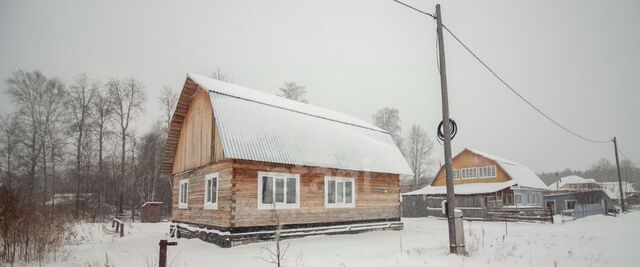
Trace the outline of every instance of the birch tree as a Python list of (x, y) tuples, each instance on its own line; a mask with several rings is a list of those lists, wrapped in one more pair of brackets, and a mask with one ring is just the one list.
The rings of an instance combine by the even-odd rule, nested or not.
[(403, 149), (402, 142), (401, 131), (399, 111), (395, 108), (389, 107), (385, 107), (378, 110), (372, 117), (375, 125), (387, 131), (391, 136), (394, 142), (398, 148)]
[(126, 169), (125, 162), (126, 154), (127, 136), (131, 129), (131, 123), (136, 117), (138, 113), (142, 111), (142, 107), (145, 100), (145, 94), (144, 87), (141, 82), (133, 78), (123, 80), (113, 79), (108, 82), (107, 85), (112, 102), (114, 117), (117, 125), (119, 137), (121, 141), (120, 175), (119, 179), (120, 183), (119, 187), (120, 191), (119, 210), (121, 214), (123, 210), (123, 192), (122, 183), (125, 179), (126, 175)]
[(99, 197), (98, 200), (98, 208), (99, 216), (102, 217), (102, 206), (103, 202), (106, 202), (106, 191), (107, 177), (105, 169), (104, 157), (105, 151), (105, 142), (110, 134), (109, 124), (113, 118), (113, 104), (109, 94), (105, 87), (100, 87), (95, 92), (94, 99), (91, 103), (90, 117), (91, 121), (91, 129), (95, 139), (98, 150), (97, 153), (98, 168), (97, 172)]
[(72, 127), (71, 128), (75, 136), (76, 156), (75, 160), (76, 164), (75, 173), (76, 185), (75, 216), (77, 219), (79, 215), (80, 205), (81, 184), (84, 179), (86, 179), (84, 174), (83, 176), (81, 165), (83, 156), (83, 146), (87, 146), (85, 143), (85, 134), (88, 133), (88, 128), (90, 125), (90, 117), (91, 105), (97, 90), (97, 84), (90, 81), (87, 76), (83, 74), (77, 78), (75, 84), (69, 87), (66, 91), (69, 110)]
[(433, 143), (430, 139), (426, 131), (421, 127), (417, 125), (413, 125), (410, 130), (405, 140), (405, 156), (414, 174), (414, 190), (418, 188), (421, 180), (427, 178), (429, 167), (432, 163), (430, 157), (433, 147)]

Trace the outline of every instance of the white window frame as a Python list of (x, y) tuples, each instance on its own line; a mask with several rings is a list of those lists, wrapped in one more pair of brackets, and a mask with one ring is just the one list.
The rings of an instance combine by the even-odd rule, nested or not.
[[(189, 179), (183, 179), (179, 181), (178, 208), (181, 209), (186, 209), (188, 208), (189, 184)], [(183, 193), (182, 187), (183, 189), (183, 185), (186, 185), (186, 189)], [(183, 199), (185, 200), (183, 203)]]
[(490, 166), (478, 167), (478, 178), (496, 178), (497, 176), (497, 167), (494, 165)]
[[(206, 210), (214, 210), (218, 209), (219, 184), (219, 174), (220, 173), (216, 172), (215, 173), (211, 173), (206, 175), (204, 181), (204, 196), (203, 194), (204, 208)], [(206, 185), (208, 185), (208, 181), (213, 180), (215, 177), (215, 187), (216, 189), (214, 201), (207, 201), (207, 197), (210, 193), (209, 190), (211, 189)]]
[(517, 204), (523, 204), (522, 202), (522, 198), (521, 194), (517, 193), (519, 194), (515, 194), (514, 192), (514, 203)]
[[(356, 200), (356, 184), (354, 178), (345, 177), (329, 176), (325, 176), (324, 183), (324, 190), (325, 208), (354, 208)], [(352, 186), (352, 203), (344, 203), (344, 200), (347, 192), (343, 190), (343, 203), (333, 203), (329, 203), (329, 191), (328, 189), (329, 181), (336, 181), (336, 186), (338, 182), (351, 182)], [(337, 198), (337, 185), (335, 188), (336, 200)]]
[[(300, 175), (298, 174), (287, 173), (267, 172), (258, 172), (257, 183), (258, 181), (257, 194), (257, 210), (271, 210), (275, 208), (276, 210), (285, 209), (300, 209)], [(273, 204), (263, 204), (262, 201), (263, 176), (273, 177)], [(295, 178), (296, 182), (296, 199), (295, 203), (287, 203), (287, 178)], [(275, 201), (275, 190), (276, 192), (275, 184), (277, 179), (284, 179), (284, 202), (279, 202), (281, 203)]]

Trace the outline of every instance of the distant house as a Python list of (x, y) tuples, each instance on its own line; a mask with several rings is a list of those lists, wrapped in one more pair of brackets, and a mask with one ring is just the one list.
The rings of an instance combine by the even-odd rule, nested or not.
[[(485, 218), (486, 209), (509, 207), (514, 208), (543, 207), (543, 192), (547, 187), (534, 172), (524, 165), (487, 153), (466, 148), (452, 159), (454, 186), (457, 208), (462, 210), (465, 218)], [(403, 216), (411, 217), (428, 216), (442, 216), (441, 206), (446, 196), (446, 181), (444, 165), (437, 174), (431, 185), (418, 190), (403, 194)]]
[(560, 190), (573, 191), (584, 191), (601, 190), (602, 188), (595, 179), (585, 178), (575, 175), (571, 175), (569, 176), (563, 177), (548, 186), (547, 189), (556, 191)]
[(549, 191), (544, 195), (545, 205), (552, 210), (553, 210), (554, 214), (561, 214), (570, 216), (574, 219), (581, 218), (587, 216), (601, 214), (605, 214), (610, 211), (615, 210), (607, 194), (601, 190), (592, 190), (590, 191), (584, 190), (582, 191)]
[(413, 174), (388, 132), (360, 119), (344, 114), (190, 73), (187, 78), (171, 123), (162, 170), (174, 177), (172, 220), (182, 236), (194, 236), (226, 247), (271, 237), (278, 221), (288, 237), (323, 232), (341, 233), (377, 229), (401, 229), (399, 189), (399, 174)]

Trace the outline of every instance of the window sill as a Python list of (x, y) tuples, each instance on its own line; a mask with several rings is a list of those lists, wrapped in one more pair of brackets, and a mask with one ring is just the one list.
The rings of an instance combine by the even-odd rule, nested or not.
[(355, 204), (333, 204), (325, 203), (325, 208), (330, 209), (331, 209), (338, 208), (336, 209), (345, 208), (355, 208)]
[(218, 208), (218, 207), (217, 203), (207, 203), (204, 205), (204, 209), (207, 210), (217, 210)]
[(188, 209), (188, 205), (186, 204), (179, 204), (178, 207), (178, 209)]
[[(279, 210), (296, 209), (300, 209), (299, 204), (276, 204), (275, 206), (275, 210)], [(274, 209), (274, 205), (272, 204), (265, 204), (259, 203), (257, 209), (260, 210), (272, 210)]]

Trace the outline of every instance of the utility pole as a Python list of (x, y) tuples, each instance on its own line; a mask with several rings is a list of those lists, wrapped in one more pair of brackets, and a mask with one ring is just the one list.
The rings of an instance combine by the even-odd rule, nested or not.
[(624, 194), (621, 179), (621, 175), (619, 161), (618, 154), (618, 150), (616, 137), (614, 137), (613, 140), (615, 155), (617, 171), (618, 180), (619, 184), (620, 198), (621, 209), (623, 213), (624, 212), (626, 211), (624, 203)]
[(449, 239), (450, 253), (455, 253), (461, 255), (465, 255), (464, 237), (464, 233), (461, 222), (456, 225), (455, 217), (456, 203), (454, 191), (452, 164), (451, 139), (451, 129), (449, 114), (447, 84), (445, 58), (443, 33), (442, 16), (439, 3), (436, 7), (437, 33), (438, 37), (440, 80), (441, 84), (442, 102), (443, 127), (444, 143), (445, 165), (446, 184), (447, 196), (447, 215), (449, 235)]

